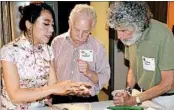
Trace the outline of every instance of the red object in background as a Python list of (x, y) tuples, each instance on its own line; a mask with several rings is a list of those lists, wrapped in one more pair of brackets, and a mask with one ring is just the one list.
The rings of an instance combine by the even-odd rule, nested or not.
[(172, 31), (174, 35), (174, 26), (173, 24)]
[(30, 4), (39, 4), (44, 3), (44, 1), (31, 1)]

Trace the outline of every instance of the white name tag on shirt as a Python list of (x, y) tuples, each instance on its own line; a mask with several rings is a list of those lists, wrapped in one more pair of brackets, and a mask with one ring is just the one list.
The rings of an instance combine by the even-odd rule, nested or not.
[(84, 61), (91, 62), (93, 62), (93, 50), (80, 50), (80, 59)]
[(155, 59), (154, 58), (150, 58), (142, 56), (143, 66), (144, 69), (150, 71), (155, 71)]

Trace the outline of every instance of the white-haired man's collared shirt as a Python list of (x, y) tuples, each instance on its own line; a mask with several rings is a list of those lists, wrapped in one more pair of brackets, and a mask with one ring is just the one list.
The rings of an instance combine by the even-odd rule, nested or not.
[[(94, 37), (90, 35), (86, 43), (85, 43), (78, 47), (73, 46), (71, 38), (70, 39), (69, 34), (68, 32), (56, 37), (53, 41), (51, 46), (52, 46), (54, 57), (55, 57), (54, 62), (55, 69), (59, 81), (65, 80), (69, 80), (85, 82), (90, 82), (93, 86), (91, 92), (91, 94), (92, 96), (97, 95), (101, 88), (102, 88), (108, 83), (110, 76), (110, 68), (109, 63), (107, 58), (106, 53), (104, 46), (99, 43)], [(82, 50), (92, 50), (93, 52), (93, 61), (88, 63), (89, 65), (89, 69), (96, 72), (98, 75), (99, 81), (99, 85), (94, 84), (90, 79), (85, 76), (84, 75), (84, 74), (79, 72), (78, 67), (77, 61), (79, 58), (79, 51)]]

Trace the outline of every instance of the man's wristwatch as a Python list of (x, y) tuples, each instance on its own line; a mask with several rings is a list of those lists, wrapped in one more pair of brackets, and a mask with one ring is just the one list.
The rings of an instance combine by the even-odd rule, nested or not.
[(137, 105), (141, 105), (141, 102), (139, 97), (137, 95), (136, 98), (136, 103)]
[(124, 90), (131, 96), (132, 94), (132, 88), (128, 87)]

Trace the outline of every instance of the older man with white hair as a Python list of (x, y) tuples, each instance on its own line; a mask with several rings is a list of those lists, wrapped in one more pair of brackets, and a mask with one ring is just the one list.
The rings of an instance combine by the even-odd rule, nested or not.
[(58, 36), (53, 40), (52, 45), (53, 50), (55, 58), (54, 61), (54, 65), (57, 76), (59, 81), (66, 80), (78, 81), (83, 82), (87, 82), (91, 83), (92, 87), (90, 93), (91, 94), (80, 93), (82, 92), (77, 92), (76, 94), (67, 96), (58, 96), (53, 97), (53, 103), (58, 103), (79, 102), (91, 102), (98, 101), (98, 99), (97, 95), (99, 92), (104, 86), (104, 85), (108, 83), (110, 76), (110, 68), (105, 49), (103, 45), (91, 35), (91, 31), (95, 26), (97, 19), (96, 13), (94, 9), (90, 6), (85, 4), (77, 4), (73, 9), (70, 14), (69, 19), (69, 28), (68, 32)]
[(136, 82), (144, 92), (143, 92), (136, 96), (129, 96), (126, 92), (122, 93), (117, 93), (114, 97), (114, 103), (116, 106), (121, 105), (133, 105), (142, 103), (143, 101), (150, 100), (154, 101), (158, 103), (162, 106), (166, 108), (166, 110), (173, 110), (174, 106), (174, 60), (174, 53), (173, 49), (174, 45), (174, 38), (172, 33), (165, 24), (151, 18), (154, 17), (153, 16), (146, 2), (130, 1), (121, 1), (119, 2), (113, 2), (110, 6), (108, 13), (108, 22), (109, 26), (117, 31), (118, 38), (125, 44), (125, 58), (129, 60), (130, 66), (127, 77), (127, 86), (132, 88), (135, 86)]

